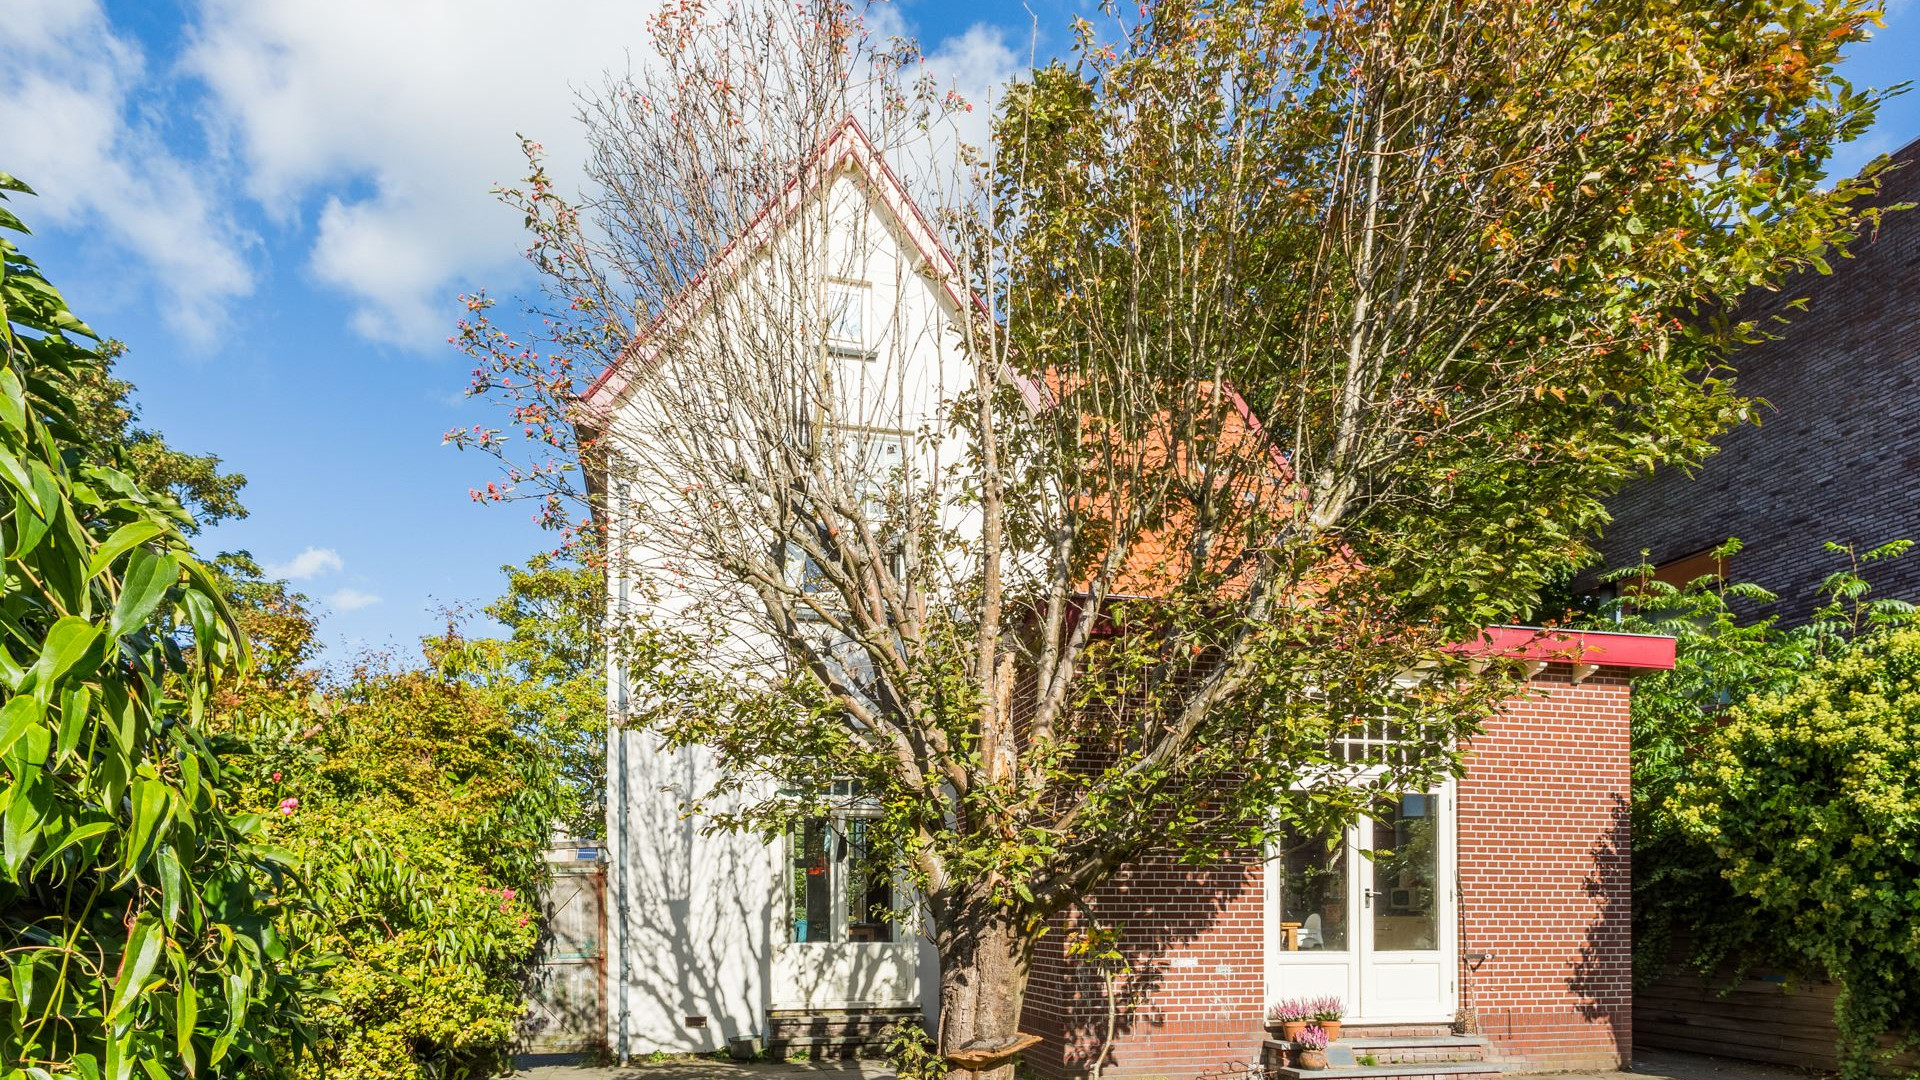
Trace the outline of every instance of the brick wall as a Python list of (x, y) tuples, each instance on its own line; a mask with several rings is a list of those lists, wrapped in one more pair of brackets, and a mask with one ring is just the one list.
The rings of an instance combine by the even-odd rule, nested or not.
[[(1487, 725), (1471, 747), (1457, 793), (1462, 945), (1461, 1003), (1476, 1006), (1480, 1027), (1504, 1059), (1543, 1069), (1612, 1066), (1625, 1057), (1630, 1040), (1631, 933), (1629, 920), (1627, 679), (1607, 670), (1575, 686), (1565, 665), (1552, 665)], [(1121, 945), (1134, 969), (1117, 987), (1124, 1006), (1108, 1062), (1108, 1076), (1181, 1078), (1241, 1072), (1259, 1059), (1265, 1001), (1263, 867), (1250, 851), (1227, 864), (1200, 871), (1162, 859), (1147, 859), (1123, 872), (1088, 901), (1100, 925), (1123, 927)], [(1066, 953), (1078, 916), (1059, 917), (1036, 954), (1022, 1028), (1047, 1037), (1025, 1060), (1044, 1077), (1083, 1075), (1104, 1031), (1106, 997), (1096, 968)], [(1471, 952), (1494, 953), (1472, 971), (1463, 959)]]
[[(1244, 1069), (1260, 1059), (1265, 1001), (1263, 937), (1264, 899), (1259, 861), (1250, 852), (1204, 870), (1158, 858), (1145, 859), (1123, 871), (1087, 901), (1098, 926), (1122, 928), (1120, 944), (1132, 970), (1117, 977), (1116, 996), (1124, 1005), (1108, 1061), (1107, 1076), (1194, 1077)], [(1027, 1064), (1042, 1075), (1054, 1077), (1083, 1074), (1100, 1047), (1106, 1027), (1106, 994), (1096, 967), (1066, 954), (1069, 938), (1082, 920), (1077, 913), (1056, 918), (1036, 954), (1021, 1028), (1047, 1036), (1046, 1043), (1025, 1055)]]
[[(1476, 1010), (1480, 1029), (1503, 1055), (1539, 1068), (1611, 1067), (1629, 1055), (1631, 1042), (1631, 971), (1628, 680), (1604, 672), (1574, 687), (1564, 666), (1556, 664), (1534, 680), (1531, 693), (1509, 703), (1473, 742), (1457, 792), (1462, 943), (1461, 1005)], [(1471, 953), (1493, 954), (1475, 966), (1464, 959)]]
[[(1736, 579), (1754, 581), (1781, 595), (1780, 603), (1767, 609), (1795, 621), (1809, 612), (1822, 577), (1845, 566), (1845, 560), (1822, 550), (1827, 540), (1868, 548), (1895, 539), (1920, 537), (1920, 269), (1920, 210), (1890, 214), (1881, 230), (1852, 244), (1852, 259), (1833, 257), (1830, 277), (1809, 273), (1750, 307), (1763, 324), (1776, 312), (1791, 320), (1781, 339), (1744, 349), (1732, 358), (1741, 394), (1766, 399), (1761, 425), (1738, 428), (1719, 439), (1720, 450), (1693, 477), (1668, 469), (1626, 489), (1609, 504), (1614, 518), (1599, 544), (1608, 566), (1633, 566), (1645, 549), (1656, 564), (1682, 558), (1736, 536), (1747, 544), (1730, 569)], [(1878, 565), (1867, 574), (1879, 595), (1920, 601), (1920, 555)], [(1920, 201), (1920, 141), (1893, 155), (1908, 164), (1884, 180), (1884, 202)], [(1782, 305), (1797, 296), (1808, 299), (1807, 311), (1782, 311)]]

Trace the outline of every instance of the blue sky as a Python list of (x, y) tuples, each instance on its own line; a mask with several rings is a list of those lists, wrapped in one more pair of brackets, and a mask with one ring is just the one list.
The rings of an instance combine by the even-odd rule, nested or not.
[[(488, 196), (489, 185), (516, 177), (517, 131), (544, 142), (558, 168), (578, 146), (573, 90), (645, 53), (644, 20), (655, 4), (599, 0), (0, 0), (8, 63), (0, 71), (0, 165), (44, 194), (13, 205), (37, 232), (29, 247), (84, 319), (130, 346), (122, 371), (137, 384), (144, 419), (186, 450), (217, 453), (249, 478), (250, 518), (209, 531), (205, 549), (246, 548), (319, 601), (333, 658), (364, 647), (410, 647), (447, 602), (488, 600), (500, 589), (499, 566), (551, 544), (522, 507), (476, 506), (466, 491), (491, 477), (485, 460), (441, 447), (443, 431), (489, 418), (461, 396), (468, 365), (445, 340), (458, 314), (457, 293), (483, 286), (499, 297), (528, 289), (517, 219)], [(905, 0), (891, 11), (925, 45), (935, 70), (973, 96), (1016, 71), (1032, 46), (1044, 57), (1063, 43), (1066, 16), (1081, 3)], [(1874, 40), (1857, 48), (1846, 73), (1859, 85), (1886, 86), (1920, 72), (1920, 9), (1902, 0)], [(1838, 162), (1845, 172), (1920, 135), (1920, 96), (1888, 104), (1875, 131)]]

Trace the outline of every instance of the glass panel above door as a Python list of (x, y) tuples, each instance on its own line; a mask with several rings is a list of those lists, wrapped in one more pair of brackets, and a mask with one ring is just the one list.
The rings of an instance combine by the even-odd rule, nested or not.
[(1405, 794), (1392, 799), (1372, 820), (1372, 944), (1374, 951), (1431, 951), (1439, 949), (1437, 840), (1438, 836), (1437, 799), (1427, 794)]
[[(1281, 922), (1298, 924), (1297, 947), (1303, 951), (1345, 951), (1348, 947), (1348, 900), (1345, 832), (1337, 834), (1330, 840), (1326, 835), (1308, 835), (1289, 827), (1281, 838), (1278, 868), (1281, 878)], [(1285, 948), (1284, 932), (1280, 947)]]

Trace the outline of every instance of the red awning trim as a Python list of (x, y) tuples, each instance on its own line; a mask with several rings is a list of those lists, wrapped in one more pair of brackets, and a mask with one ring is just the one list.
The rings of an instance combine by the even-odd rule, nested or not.
[(1456, 646), (1460, 652), (1476, 655), (1499, 656), (1532, 661), (1559, 662), (1634, 669), (1667, 670), (1675, 667), (1676, 641), (1671, 636), (1594, 631), (1569, 631), (1517, 626), (1496, 626), (1485, 629), (1477, 640)]

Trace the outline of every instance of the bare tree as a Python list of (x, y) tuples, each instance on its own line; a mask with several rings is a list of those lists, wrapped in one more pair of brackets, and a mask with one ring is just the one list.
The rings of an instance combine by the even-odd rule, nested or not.
[[(1077, 65), (1046, 67), (1010, 90), (984, 157), (953, 136), (970, 105), (940, 90), (907, 42), (877, 42), (840, 3), (671, 8), (656, 25), (657, 61), (587, 100), (590, 195), (576, 206), (541, 171), (506, 197), (528, 213), (553, 349), (523, 345), (477, 311), (461, 335), (481, 362), (475, 390), (504, 397), (545, 460), (492, 428), (453, 434), (510, 462), (506, 479), (480, 497), (539, 496), (557, 525), (585, 495), (622, 582), (642, 581), (685, 663), (637, 673), (635, 721), (714, 751), (723, 773), (702, 807), (719, 826), (773, 830), (813, 805), (774, 793), (851, 782), (883, 812), (873, 835), (910, 870), (942, 960), (940, 1050), (994, 1050), (1015, 1040), (1030, 949), (1042, 924), (1147, 852), (1202, 858), (1253, 843), (1276, 821), (1349, 819), (1382, 790), (1419, 790), (1453, 767), (1459, 741), (1512, 685), (1500, 669), (1470, 670), (1454, 647), (1486, 624), (1526, 616), (1542, 581), (1574, 562), (1609, 490), (1653, 463), (1696, 460), (1743, 408), (1719, 366), (1726, 347), (1757, 332), (1728, 315), (1746, 287), (1779, 281), (1855, 227), (1857, 183), (1820, 188), (1820, 163), (1872, 113), (1831, 71), (1868, 13), (1852, 1), (1645, 5), (1405, 1), (1368, 5), (1159, 2), (1110, 42), (1081, 23)], [(1398, 745), (1360, 762), (1338, 740), (1358, 728), (1393, 732)]]

